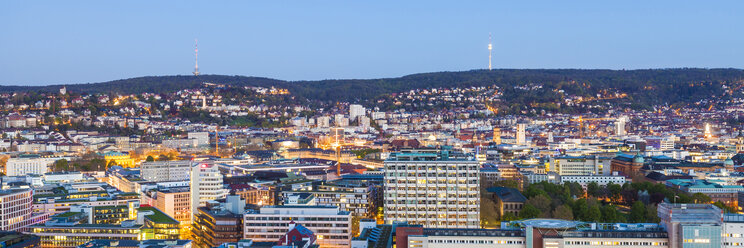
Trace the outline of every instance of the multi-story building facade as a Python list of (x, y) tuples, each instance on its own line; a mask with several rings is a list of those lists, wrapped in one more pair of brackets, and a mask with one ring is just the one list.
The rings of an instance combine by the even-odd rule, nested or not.
[(37, 193), (33, 200), (33, 204), (32, 208), (34, 213), (48, 213), (52, 215), (68, 211), (73, 207), (78, 205), (85, 204), (92, 207), (111, 206), (137, 206), (140, 204), (139, 195), (135, 193), (117, 191), (110, 186), (97, 184), (68, 184), (66, 185), (43, 191), (36, 189)]
[(0, 230), (7, 231), (24, 231), (30, 225), (45, 221), (49, 216), (49, 214), (43, 213), (36, 214), (32, 213), (33, 195), (33, 191), (30, 189), (9, 189), (7, 190), (0, 190)]
[(550, 167), (547, 171), (554, 171), (562, 176), (573, 175), (610, 175), (611, 170), (610, 169), (612, 159), (595, 156), (581, 156), (577, 157), (569, 156), (565, 156), (561, 157), (554, 157), (550, 158)]
[(145, 193), (152, 198), (149, 198), (152, 200), (151, 205), (166, 213), (168, 215), (179, 221), (183, 225), (190, 225), (191, 221), (191, 193), (189, 187), (170, 187), (168, 188), (158, 189)]
[(244, 238), (253, 240), (255, 242), (274, 242), (280, 239), (283, 235), (289, 231), (289, 225), (291, 221), (302, 225), (316, 234), (318, 238), (317, 243), (320, 247), (339, 248), (345, 248), (350, 247), (352, 235), (351, 232), (351, 213), (344, 211), (340, 211), (338, 206), (264, 206), (258, 211), (248, 211), (244, 216)]
[(371, 186), (360, 186), (333, 184), (323, 184), (315, 186), (312, 190), (286, 191), (282, 192), (284, 200), (289, 195), (299, 193), (308, 193), (313, 194), (316, 205), (323, 205), (338, 206), (341, 211), (346, 211), (351, 212), (354, 217), (369, 217), (369, 215), (376, 206), (372, 199), (371, 195), (375, 189)]
[(245, 204), (238, 196), (228, 196), (226, 202), (213, 205), (209, 205), (198, 208), (198, 212), (194, 216), (194, 220), (192, 224), (192, 234), (191, 239), (194, 240), (194, 245), (199, 248), (207, 248), (216, 247), (226, 243), (237, 242), (243, 238), (243, 215)]
[(181, 181), (188, 180), (192, 167), (192, 161), (188, 160), (174, 160), (172, 161), (163, 161), (143, 162), (140, 166), (140, 174), (141, 178), (147, 181), (154, 182)]
[(414, 150), (405, 152), (392, 154), (384, 163), (385, 167), (384, 195), (385, 223), (406, 222), (413, 224), (419, 224), (425, 227), (476, 228), (480, 227), (480, 186), (479, 165), (476, 160), (464, 158), (456, 158), (450, 155), (448, 151), (432, 151)]
[(49, 168), (55, 161), (55, 159), (34, 157), (35, 158), (27, 158), (9, 158), (5, 166), (5, 174), (8, 176), (23, 176), (31, 174), (42, 175), (49, 172)]
[(257, 206), (270, 205), (275, 205), (275, 200), (277, 196), (277, 191), (276, 187), (272, 186), (267, 186), (259, 185), (255, 187), (248, 185), (242, 187), (231, 189), (231, 194), (237, 195), (244, 200), (246, 204), (259, 205)]
[(130, 216), (135, 218), (122, 221), (118, 224), (99, 224), (91, 223), (96, 213), (90, 212), (96, 208), (78, 208), (79, 212), (70, 211), (53, 216), (50, 220), (43, 224), (39, 224), (31, 226), (31, 231), (36, 235), (41, 237), (41, 247), (46, 248), (77, 247), (90, 241), (103, 239), (108, 240), (135, 240), (168, 239), (170, 240), (179, 239), (179, 222), (155, 208), (151, 207), (140, 207)]
[(199, 164), (192, 167), (190, 176), (191, 182), (190, 188), (191, 198), (191, 206), (192, 214), (197, 214), (198, 208), (206, 205), (207, 201), (225, 198), (228, 192), (228, 190), (224, 188), (223, 181), (223, 177), (219, 170), (217, 165), (203, 164)]

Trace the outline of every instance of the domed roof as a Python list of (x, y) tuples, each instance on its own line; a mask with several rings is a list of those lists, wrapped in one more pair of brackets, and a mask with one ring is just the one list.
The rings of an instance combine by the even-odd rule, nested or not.
[(733, 166), (734, 165), (734, 161), (730, 158), (728, 158), (724, 161), (724, 165), (729, 165)]
[(637, 154), (633, 159), (633, 163), (637, 163), (641, 164), (645, 163), (645, 159), (639, 154)]

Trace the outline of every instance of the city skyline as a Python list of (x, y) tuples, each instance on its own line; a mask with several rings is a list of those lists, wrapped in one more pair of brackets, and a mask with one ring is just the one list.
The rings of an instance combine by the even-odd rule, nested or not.
[(11, 2), (0, 13), (0, 24), (9, 38), (0, 40), (0, 85), (42, 85), (99, 82), (143, 76), (172, 75), (190, 75), (193, 70), (193, 40), (202, 40), (202, 74), (259, 76), (287, 80), (305, 80), (397, 77), (415, 73), (488, 69), (489, 32), (493, 37), (493, 68), (535, 68), (630, 69), (695, 67), (706, 68), (741, 68), (744, 39), (736, 26), (743, 18), (734, 11), (739, 2), (692, 3), (671, 1), (623, 3), (597, 3), (581, 1), (573, 3), (534, 2), (530, 3), (503, 3), (477, 2), (454, 5), (441, 2), (379, 3), (246, 3), (230, 2), (217, 5), (202, 5), (192, 2), (160, 2), (147, 5), (83, 2), (66, 4)]

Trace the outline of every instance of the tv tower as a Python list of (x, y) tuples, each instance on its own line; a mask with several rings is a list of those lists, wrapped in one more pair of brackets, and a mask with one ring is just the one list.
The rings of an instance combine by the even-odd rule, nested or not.
[(195, 39), (195, 68), (193, 72), (194, 75), (197, 76), (201, 73), (199, 73), (198, 62), (198, 41), (199, 40)]
[(491, 33), (489, 33), (489, 42), (488, 46), (489, 56), (489, 60), (488, 69), (491, 70), (492, 68), (492, 48)]

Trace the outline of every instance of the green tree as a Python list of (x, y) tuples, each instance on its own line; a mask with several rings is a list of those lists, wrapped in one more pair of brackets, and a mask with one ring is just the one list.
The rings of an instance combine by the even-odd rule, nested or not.
[(488, 227), (497, 227), (499, 223), (498, 218), (499, 218), (498, 214), (496, 210), (496, 206), (493, 200), (489, 198), (482, 198), (481, 201), (481, 215), (480, 213), (481, 219), (481, 226), (485, 228)]
[(520, 187), (519, 182), (515, 180), (499, 180), (495, 182), (493, 186), (502, 187), (515, 188), (519, 189)]
[(594, 205), (589, 208), (589, 209), (586, 213), (586, 214), (583, 220), (586, 221), (595, 222), (599, 222), (602, 220), (602, 216), (601, 211), (598, 205)]
[(552, 218), (568, 220), (573, 220), (574, 218), (573, 211), (570, 206), (569, 206), (565, 204), (559, 206), (553, 210), (552, 214)]
[(516, 220), (519, 218), (516, 216), (511, 212), (507, 212), (501, 217), (501, 221), (511, 221)]
[[(551, 198), (545, 195), (541, 194), (530, 198), (526, 201), (526, 203), (535, 207), (542, 213), (545, 215), (549, 215), (551, 210)], [(540, 216), (543, 217), (550, 217), (548, 216)]]
[(622, 186), (618, 184), (610, 183), (607, 186), (608, 192), (609, 190), (609, 195), (612, 200), (618, 200), (621, 192), (622, 190)]
[(56, 171), (69, 171), (69, 164), (67, 160), (65, 159), (62, 159), (55, 161), (55, 163), (54, 163)]
[(169, 159), (170, 158), (166, 155), (163, 154), (159, 155), (158, 160), (159, 161), (168, 161)]
[(736, 213), (737, 211), (736, 209), (727, 205), (720, 201), (716, 201), (714, 204), (714, 205), (722, 210), (727, 213)]
[(652, 223), (658, 223), (660, 222), (660, 218), (658, 216), (657, 205), (653, 204), (648, 204), (650, 205), (646, 205), (646, 209), (645, 214), (646, 214), (645, 218), (645, 222)]
[(614, 223), (619, 222), (620, 218), (618, 217), (618, 213), (616, 208), (614, 206), (610, 205), (606, 205), (601, 208), (602, 216), (602, 221), (605, 222), (610, 223)]
[(582, 213), (586, 213), (588, 210), (588, 205), (586, 201), (586, 199), (582, 198), (583, 199), (579, 199), (574, 202), (574, 206), (572, 207), (573, 211), (573, 215), (574, 217), (578, 217), (582, 215)]
[(711, 198), (708, 196), (702, 193), (696, 193), (691, 196), (693, 203), (701, 203), (699, 204), (707, 203), (711, 202)]
[(147, 162), (151, 162), (155, 161), (153, 157), (151, 156), (147, 156), (146, 161)]
[(599, 197), (600, 195), (600, 189), (599, 185), (595, 182), (591, 182), (587, 184), (587, 194), (588, 196)]
[(523, 208), (522, 209), (519, 213), (519, 217), (523, 219), (527, 219), (536, 218), (540, 216), (541, 214), (540, 210), (535, 207), (535, 206), (528, 204), (524, 204)]
[(646, 211), (647, 211), (646, 207), (644, 203), (640, 201), (636, 201), (632, 206), (631, 208), (630, 215), (629, 217), (631, 222), (636, 223), (642, 223), (646, 222)]

